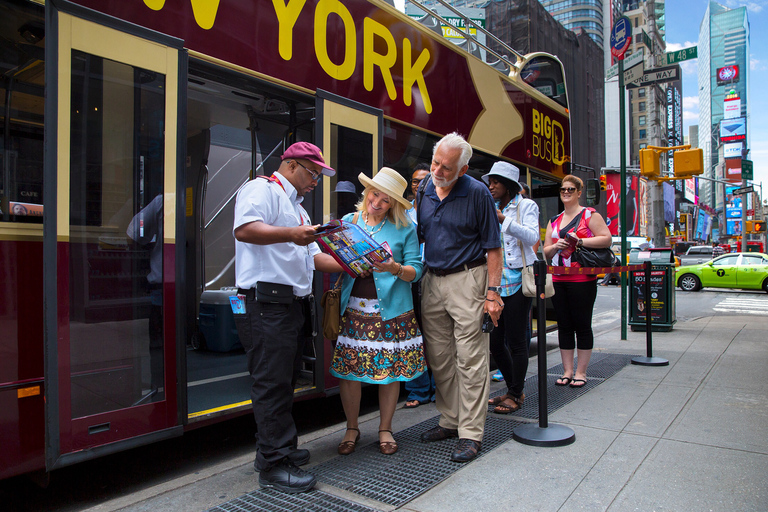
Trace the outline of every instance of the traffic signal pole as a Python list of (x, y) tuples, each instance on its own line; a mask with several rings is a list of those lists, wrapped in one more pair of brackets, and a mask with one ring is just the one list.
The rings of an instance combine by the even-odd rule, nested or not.
[[(625, 142), (626, 138), (625, 127), (625, 91), (623, 58), (623, 54), (618, 61), (619, 92), (620, 136), (620, 205), (619, 222), (621, 241), (621, 264), (625, 266), (627, 261), (626, 220), (626, 153)], [(621, 340), (627, 340), (628, 310), (627, 304), (628, 298), (627, 288), (628, 282), (628, 277), (626, 272), (621, 272)]]

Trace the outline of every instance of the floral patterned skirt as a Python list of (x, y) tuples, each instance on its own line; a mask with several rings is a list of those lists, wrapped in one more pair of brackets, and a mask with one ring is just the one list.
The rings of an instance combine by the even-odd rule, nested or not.
[(379, 384), (386, 384), (397, 381), (410, 381), (422, 374), (427, 369), (424, 354), (422, 337), (413, 310), (387, 321), (381, 319), (378, 300), (350, 297), (348, 306), (341, 319), (341, 330), (335, 347), (330, 370), (332, 375), (344, 379)]

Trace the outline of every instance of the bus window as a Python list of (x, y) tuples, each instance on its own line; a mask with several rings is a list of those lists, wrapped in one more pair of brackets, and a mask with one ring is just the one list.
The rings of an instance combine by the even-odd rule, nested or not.
[(531, 86), (555, 101), (564, 107), (568, 108), (565, 80), (562, 65), (555, 59), (549, 56), (542, 55), (538, 55), (527, 61), (520, 73), (520, 76), (524, 82)]
[(3, 100), (0, 110), (0, 198), (0, 221), (33, 223), (42, 224), (43, 209), (43, 133), (44, 87), (44, 25), (42, 19), (35, 19), (21, 7), (15, 8), (9, 6), (3, 9), (3, 28), (13, 26), (13, 30), (4, 30), (0, 43), (0, 66), (3, 70), (3, 79), (0, 83), (0, 96)]

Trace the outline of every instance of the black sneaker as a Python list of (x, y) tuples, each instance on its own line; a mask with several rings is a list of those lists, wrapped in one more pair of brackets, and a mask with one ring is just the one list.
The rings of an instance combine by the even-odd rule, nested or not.
[(308, 491), (314, 487), (316, 483), (316, 477), (298, 467), (287, 458), (286, 458), (268, 470), (262, 470), (259, 474), (259, 485), (263, 488), (270, 488), (287, 493), (299, 493)]

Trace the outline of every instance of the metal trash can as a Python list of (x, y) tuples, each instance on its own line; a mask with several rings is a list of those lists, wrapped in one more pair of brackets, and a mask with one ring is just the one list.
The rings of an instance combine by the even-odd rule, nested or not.
[[(671, 331), (676, 320), (675, 303), (675, 267), (673, 250), (669, 248), (654, 248), (644, 250), (632, 249), (629, 255), (629, 265), (642, 264), (646, 261), (651, 261), (651, 283), (650, 311), (653, 331)], [(629, 297), (629, 324), (632, 331), (639, 331), (644, 332), (646, 328), (645, 293), (645, 270), (630, 272), (629, 279), (630, 292)]]

